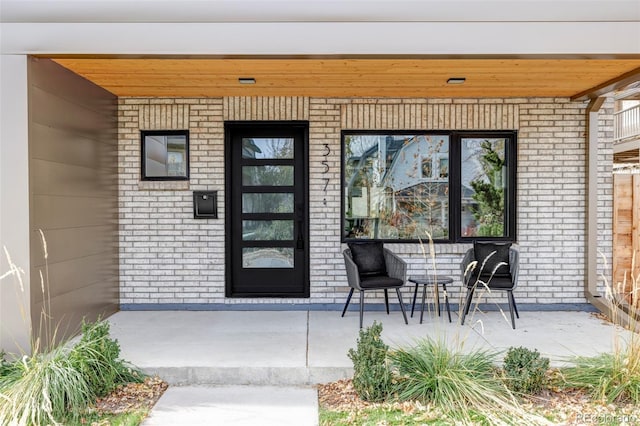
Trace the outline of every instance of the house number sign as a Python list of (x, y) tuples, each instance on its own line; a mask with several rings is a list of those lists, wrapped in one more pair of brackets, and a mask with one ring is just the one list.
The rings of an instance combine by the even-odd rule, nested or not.
[[(320, 163), (324, 166), (324, 170), (321, 172), (326, 175), (330, 171), (330, 167), (327, 158), (331, 153), (331, 150), (328, 144), (324, 143), (324, 148), (325, 150), (323, 154), (324, 160)], [(328, 185), (330, 180), (328, 177), (324, 177), (326, 178), (323, 178), (324, 182), (324, 187), (323, 189), (325, 196), (323, 200), (323, 204), (326, 206), (327, 205), (327, 201), (326, 196)]]

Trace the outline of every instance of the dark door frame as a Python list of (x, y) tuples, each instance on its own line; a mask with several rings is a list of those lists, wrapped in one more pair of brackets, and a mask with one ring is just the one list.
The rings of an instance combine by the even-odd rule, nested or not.
[[(236, 298), (254, 298), (258, 297), (281, 298), (306, 298), (310, 297), (310, 257), (309, 234), (310, 223), (309, 210), (309, 122), (301, 120), (293, 121), (224, 121), (225, 155), (225, 240), (225, 297)], [(233, 285), (232, 262), (232, 238), (231, 234), (233, 214), (239, 214), (232, 211), (232, 193), (231, 189), (232, 181), (232, 134), (236, 132), (251, 128), (256, 129), (260, 128), (272, 130), (280, 128), (300, 131), (303, 136), (302, 150), (303, 180), (301, 184), (304, 195), (303, 219), (304, 227), (302, 231), (304, 242), (303, 292), (270, 294), (264, 293), (239, 293), (234, 291)]]

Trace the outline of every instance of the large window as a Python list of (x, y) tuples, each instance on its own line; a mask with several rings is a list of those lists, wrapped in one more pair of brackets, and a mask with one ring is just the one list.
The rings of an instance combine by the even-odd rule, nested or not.
[(364, 238), (392, 241), (409, 241), (424, 240), (430, 236), (436, 241), (451, 242), (473, 239), (515, 240), (515, 208), (516, 132), (377, 132), (343, 131), (343, 211), (344, 227), (343, 240)]

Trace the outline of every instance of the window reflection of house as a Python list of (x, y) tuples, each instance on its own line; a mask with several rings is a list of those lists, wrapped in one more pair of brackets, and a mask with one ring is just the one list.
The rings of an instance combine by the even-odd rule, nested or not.
[(165, 136), (148, 136), (145, 138), (146, 164), (146, 176), (167, 176), (166, 164), (167, 160), (167, 141)]
[(179, 179), (188, 177), (188, 135), (187, 131), (142, 131), (143, 154), (143, 179)]
[(256, 154), (259, 153), (263, 153), (260, 149), (256, 144), (253, 139), (247, 139), (243, 139), (242, 148), (242, 158), (258, 158)]
[(461, 132), (443, 131), (438, 133), (422, 134), (391, 133), (387, 135), (363, 133), (343, 134), (345, 158), (343, 195), (344, 199), (344, 234), (346, 238), (365, 238), (399, 240), (415, 240), (430, 237), (438, 241), (457, 241), (461, 239), (481, 237), (512, 239), (515, 231), (515, 156), (507, 154), (515, 151), (516, 133), (507, 131), (485, 132)]
[(448, 223), (448, 161), (449, 139), (446, 135), (349, 135), (350, 151), (360, 149), (360, 155), (353, 155), (346, 160), (346, 173), (345, 204), (347, 215), (347, 232), (349, 237), (386, 238), (416, 238), (422, 236), (415, 234), (421, 230), (427, 230), (436, 237), (447, 237)]
[(445, 135), (418, 135), (406, 140), (402, 147), (398, 152), (384, 177), (382, 186), (391, 189), (392, 198), (391, 203), (392, 220), (386, 222), (385, 225), (395, 227), (400, 237), (408, 238), (424, 238), (427, 232), (434, 238), (444, 238), (448, 237), (449, 197), (448, 168), (449, 137)]

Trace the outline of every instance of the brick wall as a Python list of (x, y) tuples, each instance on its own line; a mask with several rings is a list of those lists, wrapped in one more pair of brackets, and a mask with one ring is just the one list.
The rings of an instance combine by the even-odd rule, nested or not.
[[(340, 130), (345, 129), (454, 129), (518, 130), (518, 242), (521, 252), (521, 269), (517, 303), (583, 303), (586, 188), (585, 104), (570, 102), (565, 99), (352, 99), (255, 97), (235, 97), (220, 99), (156, 99), (120, 98), (120, 204), (121, 304), (217, 304), (258, 303), (343, 304), (348, 292), (341, 253), (343, 246), (340, 242)], [(309, 120), (309, 154), (311, 299), (224, 299), (224, 204), (219, 202), (219, 220), (193, 220), (191, 190), (218, 190), (220, 200), (224, 200), (224, 141), (223, 124), (225, 120)], [(191, 179), (187, 182), (140, 182), (140, 131), (150, 129), (190, 129)], [(607, 106), (601, 120), (599, 171), (601, 186), (599, 201), (599, 245), (610, 265), (611, 250), (612, 180), (610, 173), (612, 128), (611, 108)], [(440, 244), (436, 246), (438, 272), (457, 278), (450, 293), (455, 303), (461, 296), (458, 266), (467, 244)], [(392, 244), (390, 248), (409, 261), (411, 274), (423, 271), (426, 263), (418, 244)], [(324, 143), (329, 145), (331, 152), (326, 158)], [(328, 160), (329, 172), (325, 173), (324, 160)], [(325, 192), (325, 177), (330, 180)], [(503, 294), (494, 300), (504, 301)]]

